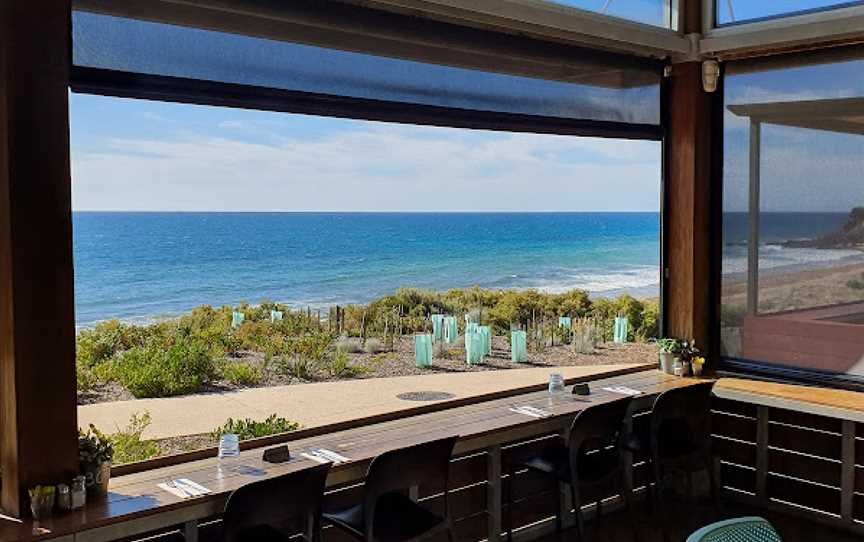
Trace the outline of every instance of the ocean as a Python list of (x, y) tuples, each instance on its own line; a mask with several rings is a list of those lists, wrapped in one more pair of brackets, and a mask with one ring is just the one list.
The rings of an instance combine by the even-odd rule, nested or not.
[[(658, 213), (187, 213), (74, 212), (73, 217), (77, 325), (82, 328), (110, 318), (140, 323), (178, 315), (202, 304), (219, 305), (272, 300), (303, 308), (365, 302), (405, 286), (439, 290), (476, 285), (489, 288), (536, 288), (553, 293), (581, 287), (596, 297), (630, 293), (641, 297), (658, 295), (660, 222)], [(816, 236), (841, 226), (846, 213), (766, 213), (762, 220), (762, 269), (796, 265), (824, 265), (862, 255), (846, 250), (784, 249), (774, 242)], [(729, 213), (724, 234), (724, 273), (738, 273), (746, 269), (746, 216)]]
[(439, 290), (476, 285), (491, 288), (536, 288), (554, 292), (583, 287), (594, 295), (615, 295), (624, 292), (648, 296), (658, 294), (660, 224), (656, 213), (185, 213), (74, 212), (73, 217), (76, 299), (76, 324), (81, 328), (112, 317), (140, 323), (179, 314), (201, 304), (219, 305), (272, 300), (303, 308), (365, 302), (405, 286)]

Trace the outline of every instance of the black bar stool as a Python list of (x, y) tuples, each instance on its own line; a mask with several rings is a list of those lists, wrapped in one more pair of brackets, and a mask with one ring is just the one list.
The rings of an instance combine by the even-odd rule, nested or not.
[(657, 506), (665, 540), (670, 538), (666, 506), (664, 495), (666, 488), (666, 475), (671, 472), (682, 472), (686, 478), (686, 489), (688, 498), (693, 496), (693, 474), (702, 471), (707, 471), (712, 501), (717, 504), (718, 495), (711, 449), (710, 408), (713, 382), (704, 382), (662, 392), (654, 401), (646, 440), (644, 436), (641, 440), (648, 442), (654, 482), (653, 499)]
[(294, 533), (299, 522), (303, 527), (302, 537), (308, 542), (320, 542), (321, 506), (330, 464), (323, 464), (281, 476), (248, 484), (232, 492), (227, 502), (223, 516), (222, 542), (280, 542), (289, 540)]
[[(323, 517), (334, 525), (355, 537), (366, 542), (405, 542), (421, 540), (445, 531), (452, 542), (452, 523), (449, 516), (448, 501), (449, 469), (453, 448), (459, 437), (450, 437), (384, 453), (374, 458), (367, 471), (362, 503), (345, 509), (324, 512)], [(444, 515), (435, 514), (409, 497), (410, 488), (431, 486), (438, 487), (444, 483)]]
[[(577, 528), (580, 540), (585, 540), (585, 529), (581, 509), (584, 503), (584, 497), (592, 492), (598, 492), (597, 509), (598, 518), (602, 513), (602, 489), (619, 489), (629, 515), (630, 511), (630, 495), (625, 491), (623, 461), (619, 441), (631, 401), (629, 397), (589, 407), (578, 413), (571, 425), (567, 441), (562, 437), (554, 438), (539, 456), (509, 463), (508, 502), (508, 541), (512, 541), (513, 519), (513, 489), (516, 469), (525, 468), (542, 473), (569, 486), (577, 520)], [(559, 504), (556, 519), (556, 528), (561, 531), (560, 492), (556, 484), (555, 492), (559, 499)]]

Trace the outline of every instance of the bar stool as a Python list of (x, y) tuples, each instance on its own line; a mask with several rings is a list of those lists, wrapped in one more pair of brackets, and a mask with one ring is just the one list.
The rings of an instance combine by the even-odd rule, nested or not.
[(666, 487), (666, 475), (671, 472), (682, 472), (686, 478), (686, 489), (688, 497), (693, 495), (693, 474), (705, 470), (708, 474), (712, 500), (716, 503), (718, 496), (711, 451), (710, 407), (713, 382), (706, 382), (673, 389), (662, 393), (656, 398), (651, 414), (647, 438), (654, 481), (653, 499), (657, 506), (665, 540), (670, 539), (664, 494)]
[[(555, 438), (543, 451), (541, 455), (509, 464), (508, 502), (508, 541), (512, 541), (513, 520), (512, 515), (515, 472), (518, 468), (526, 468), (543, 474), (569, 486), (577, 521), (577, 529), (580, 540), (585, 540), (585, 528), (581, 510), (585, 496), (591, 492), (598, 492), (597, 509), (598, 518), (602, 513), (602, 489), (618, 489), (630, 514), (630, 496), (624, 486), (624, 469), (619, 441), (631, 401), (629, 397), (589, 407), (577, 414), (571, 425), (567, 441), (562, 437)], [(562, 520), (560, 512), (560, 492), (556, 486), (555, 492), (559, 499), (556, 527), (560, 532)]]
[[(362, 503), (345, 509), (326, 511), (323, 515), (326, 520), (351, 535), (366, 542), (406, 542), (424, 539), (445, 531), (452, 542), (452, 526), (448, 506), (448, 486), (450, 462), (453, 448), (459, 437), (450, 437), (384, 453), (374, 458), (367, 471)], [(439, 487), (444, 482), (444, 500), (443, 515), (435, 514), (408, 496), (412, 488), (431, 486)]]
[(296, 531), (296, 521), (303, 525), (302, 537), (308, 542), (320, 542), (321, 505), (330, 464), (323, 464), (281, 476), (248, 484), (232, 492), (227, 502), (223, 516), (222, 542), (265, 542), (288, 541)]

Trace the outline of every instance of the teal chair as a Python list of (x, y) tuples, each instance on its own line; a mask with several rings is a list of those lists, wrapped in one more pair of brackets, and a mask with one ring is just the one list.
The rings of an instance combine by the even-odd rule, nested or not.
[(687, 542), (782, 542), (780, 536), (768, 521), (756, 516), (731, 519), (714, 523), (699, 529), (687, 538)]

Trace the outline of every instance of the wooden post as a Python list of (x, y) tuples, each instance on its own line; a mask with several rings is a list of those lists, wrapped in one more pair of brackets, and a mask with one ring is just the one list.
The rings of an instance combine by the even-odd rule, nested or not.
[(767, 483), (768, 471), (769, 467), (768, 462), (769, 428), (769, 408), (760, 404), (757, 408), (756, 460), (756, 494), (757, 498), (764, 502), (768, 502)]
[(3, 478), (1, 503), (4, 513), (19, 517), (29, 514), (26, 490), (34, 485), (67, 482), (77, 471), (77, 424), (74, 311), (68, 102), (71, 8), (69, 0), (34, 2), (26, 0), (5, 0), (0, 3), (0, 167), (0, 444)]
[(758, 284), (759, 272), (760, 208), (761, 160), (761, 123), (757, 120), (751, 118), (749, 150), (749, 194), (748, 217), (748, 255), (747, 278), (747, 314), (755, 316), (758, 312)]
[[(501, 539), (502, 525), (502, 507), (503, 503), (502, 490), (502, 467), (501, 450), (500, 445), (495, 445), (487, 448), (487, 505), (487, 538), (488, 542), (497, 542)], [(512, 479), (507, 482), (513, 484)]]
[(851, 524), (855, 524), (854, 515), (855, 500), (856, 468), (856, 422), (849, 420), (843, 420), (842, 425), (841, 470), (841, 517), (844, 522)]
[[(667, 89), (664, 107), (667, 129), (664, 147), (664, 161), (665, 177), (663, 210), (664, 216), (664, 247), (665, 267), (661, 275), (663, 281), (664, 334), (695, 339), (700, 348), (711, 354), (715, 351), (712, 328), (716, 307), (711, 288), (713, 235), (711, 227), (712, 208), (723, 203), (712, 201), (714, 145), (722, 144), (712, 138), (718, 102), (722, 102), (722, 92), (706, 93), (702, 85), (702, 66), (700, 62), (685, 62), (672, 65), (671, 74), (665, 81)], [(685, 34), (702, 33), (702, 0), (681, 0), (680, 28)], [(709, 355), (707, 370), (712, 370), (717, 360)]]
[(700, 62), (674, 64), (669, 85), (669, 103), (674, 105), (669, 112), (669, 129), (666, 147), (665, 224), (666, 281), (664, 291), (664, 310), (666, 317), (666, 335), (695, 339), (702, 349), (710, 348), (711, 328), (711, 316), (714, 305), (709, 286), (712, 270), (710, 266), (712, 245), (711, 220), (711, 143), (712, 100), (720, 97), (703, 92)]

